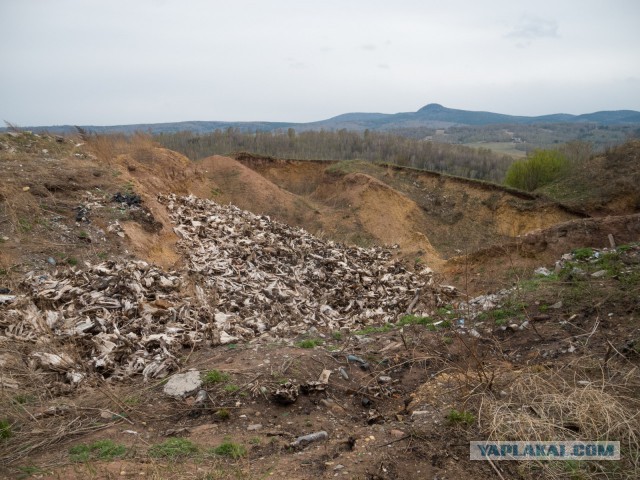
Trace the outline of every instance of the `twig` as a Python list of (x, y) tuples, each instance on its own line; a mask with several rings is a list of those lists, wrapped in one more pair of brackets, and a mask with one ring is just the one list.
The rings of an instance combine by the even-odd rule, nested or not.
[(393, 440), (383, 444), (377, 445), (377, 448), (383, 447), (388, 445), (402, 441), (406, 439), (408, 439), (412, 438), (413, 435), (409, 434), (397, 439), (395, 439)]
[(487, 459), (494, 470), (501, 480), (505, 480), (504, 476), (502, 475), (496, 466), (491, 459), (492, 458), (487, 457)]

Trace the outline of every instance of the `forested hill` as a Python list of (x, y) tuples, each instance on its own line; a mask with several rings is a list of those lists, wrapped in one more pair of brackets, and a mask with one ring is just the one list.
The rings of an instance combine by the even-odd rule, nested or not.
[[(196, 121), (106, 126), (82, 125), (83, 129), (97, 133), (132, 133), (136, 131), (142, 131), (154, 134), (163, 133), (174, 133), (180, 131), (190, 131), (196, 133), (208, 133), (219, 129), (234, 128), (244, 132), (269, 131), (293, 128), (297, 131), (316, 130), (337, 130), (342, 129), (362, 131), (366, 130), (379, 131), (401, 131), (409, 129), (434, 128), (447, 128), (453, 126), (518, 125), (553, 124), (581, 124), (586, 123), (607, 126), (624, 126), (635, 125), (640, 127), (640, 112), (631, 110), (603, 111), (579, 115), (563, 114), (555, 114), (533, 117), (508, 115), (490, 112), (461, 110), (449, 108), (433, 103), (425, 106), (414, 112), (408, 112), (391, 114), (377, 113), (348, 113), (320, 121), (305, 123), (256, 121), (242, 122), (210, 121)], [(46, 130), (52, 133), (64, 133), (76, 130), (70, 125), (54, 126), (26, 127), (32, 130)]]

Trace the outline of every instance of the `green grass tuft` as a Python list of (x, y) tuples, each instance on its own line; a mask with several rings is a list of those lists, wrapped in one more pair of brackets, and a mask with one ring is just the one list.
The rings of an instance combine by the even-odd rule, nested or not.
[(9, 438), (13, 435), (12, 428), (11, 424), (6, 420), (0, 420), (0, 440), (4, 440)]
[(151, 446), (149, 450), (149, 455), (154, 458), (168, 458), (173, 459), (181, 457), (187, 457), (192, 456), (200, 450), (197, 445), (188, 440), (180, 438), (170, 438), (162, 443)]
[(475, 416), (471, 412), (465, 411), (459, 411), (455, 409), (451, 409), (449, 413), (447, 414), (446, 419), (452, 424), (464, 424), (469, 425), (475, 422)]
[(217, 455), (229, 457), (235, 459), (241, 458), (246, 455), (246, 448), (242, 445), (227, 441), (212, 450)]
[(211, 370), (206, 372), (205, 372), (202, 379), (205, 384), (209, 384), (220, 383), (228, 381), (231, 377), (226, 373), (221, 372), (218, 370)]
[(320, 345), (323, 343), (321, 339), (307, 339), (302, 341), (297, 344), (300, 348), (310, 349)]
[(122, 457), (126, 452), (126, 448), (124, 445), (115, 443), (111, 439), (99, 440), (90, 444), (81, 444), (70, 447), (69, 452), (72, 461), (77, 462), (85, 462), (93, 459), (106, 460), (110, 460), (118, 457)]

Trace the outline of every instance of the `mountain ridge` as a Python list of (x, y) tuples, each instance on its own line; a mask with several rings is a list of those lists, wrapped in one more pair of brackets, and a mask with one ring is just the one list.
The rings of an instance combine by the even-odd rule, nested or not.
[[(606, 110), (576, 115), (564, 113), (556, 113), (538, 116), (522, 116), (483, 111), (475, 111), (449, 108), (437, 103), (430, 103), (413, 112), (386, 113), (366, 112), (349, 112), (326, 119), (312, 122), (301, 123), (293, 122), (239, 121), (230, 122), (222, 121), (190, 121), (99, 126), (91, 125), (81, 125), (83, 129), (97, 133), (132, 133), (136, 131), (143, 131), (155, 134), (189, 131), (196, 133), (207, 133), (222, 129), (235, 128), (242, 132), (267, 131), (274, 131), (292, 128), (297, 131), (320, 130), (337, 130), (342, 129), (362, 131), (366, 130), (391, 131), (406, 128), (447, 128), (453, 126), (478, 126), (508, 124), (531, 125), (549, 123), (588, 123), (606, 126), (613, 125), (640, 125), (640, 112), (632, 110)], [(47, 131), (53, 133), (64, 133), (75, 131), (75, 126), (71, 125), (53, 125), (24, 127), (34, 131)]]

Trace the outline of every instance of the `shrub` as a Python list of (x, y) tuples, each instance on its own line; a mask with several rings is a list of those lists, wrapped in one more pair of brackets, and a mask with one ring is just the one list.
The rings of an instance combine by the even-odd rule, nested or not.
[(555, 150), (535, 150), (531, 156), (524, 160), (520, 160), (513, 163), (506, 172), (504, 183), (509, 186), (528, 191), (532, 191), (550, 183), (559, 178), (567, 172), (568, 168), (568, 162), (563, 154)]

